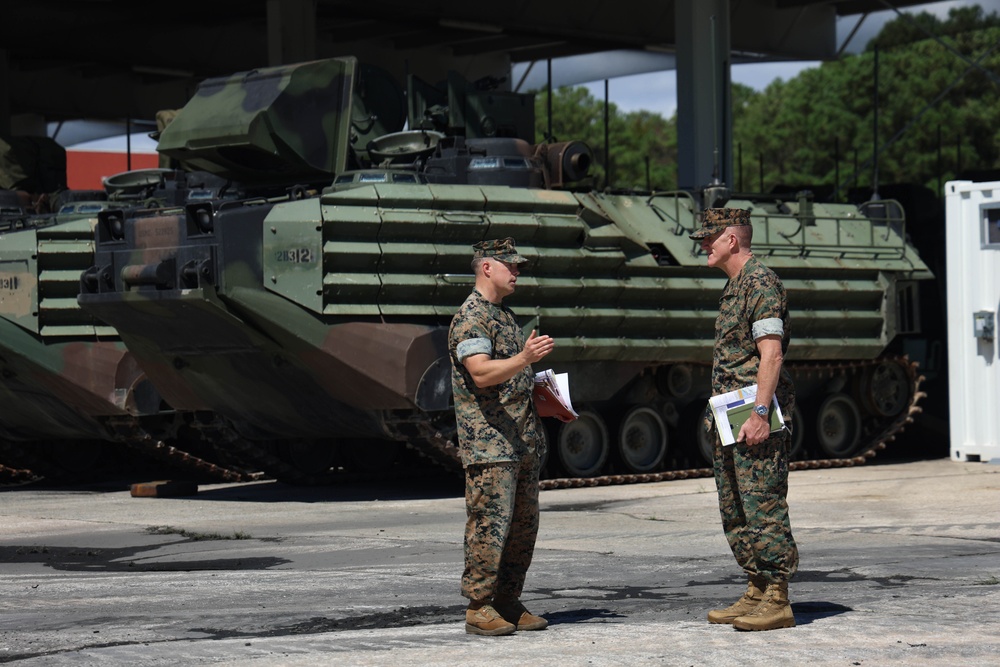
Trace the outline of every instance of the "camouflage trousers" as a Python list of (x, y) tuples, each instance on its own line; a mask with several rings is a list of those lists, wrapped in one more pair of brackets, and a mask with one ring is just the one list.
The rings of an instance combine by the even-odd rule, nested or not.
[(464, 547), (465, 567), (461, 583), (461, 592), (464, 597), (474, 600), (520, 597), (533, 554), (539, 523), (539, 461), (535, 453), (525, 455), (520, 462), (469, 465), (466, 469), (466, 502), (467, 518)]
[(789, 433), (782, 432), (754, 446), (749, 446), (744, 443), (723, 447), (716, 437), (714, 469), (724, 533), (736, 560), (749, 576), (759, 575), (770, 582), (787, 582), (796, 571), (798, 564), (798, 550), (791, 531), (787, 501)]

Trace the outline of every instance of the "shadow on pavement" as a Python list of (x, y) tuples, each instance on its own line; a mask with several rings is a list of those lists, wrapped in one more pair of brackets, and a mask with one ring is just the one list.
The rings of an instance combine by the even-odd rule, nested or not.
[(800, 626), (809, 624), (817, 620), (823, 619), (853, 611), (851, 607), (824, 601), (812, 601), (808, 602), (791, 603), (792, 609), (795, 616), (796, 625)]

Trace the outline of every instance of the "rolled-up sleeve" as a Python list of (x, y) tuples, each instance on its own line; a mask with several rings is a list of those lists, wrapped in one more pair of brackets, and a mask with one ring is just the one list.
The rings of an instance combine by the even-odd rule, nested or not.
[(458, 343), (456, 347), (456, 355), (459, 362), (464, 362), (465, 359), (476, 354), (485, 354), (492, 357), (493, 353), (493, 346), (491, 340), (484, 338), (471, 338)]
[(781, 318), (767, 318), (753, 322), (751, 331), (753, 339), (756, 340), (767, 335), (774, 335), (783, 336), (783, 322)]

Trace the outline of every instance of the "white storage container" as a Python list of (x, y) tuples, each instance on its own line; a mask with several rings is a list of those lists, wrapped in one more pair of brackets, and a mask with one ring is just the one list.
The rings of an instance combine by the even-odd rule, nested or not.
[(946, 245), (950, 430), (951, 459), (962, 461), (1000, 461), (1000, 362), (998, 358), (997, 319), (1000, 308), (1000, 181), (979, 183), (967, 181), (953, 181), (946, 184)]

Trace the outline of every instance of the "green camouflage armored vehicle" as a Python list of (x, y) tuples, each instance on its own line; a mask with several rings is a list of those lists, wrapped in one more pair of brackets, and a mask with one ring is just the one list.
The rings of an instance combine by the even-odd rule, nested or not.
[(725, 276), (707, 267), (698, 245), (689, 239), (703, 204), (751, 208), (757, 254), (781, 275), (789, 292), (794, 340), (787, 357), (803, 408), (793, 416), (798, 457), (845, 460), (880, 445), (906, 422), (920, 394), (913, 365), (887, 354), (896, 336), (913, 328), (914, 282), (932, 276), (906, 240), (903, 211), (892, 201), (861, 206), (816, 203), (806, 194), (786, 200), (729, 195), (719, 186), (699, 193), (614, 193), (571, 187), (585, 178), (591, 154), (579, 143), (533, 145), (532, 99), (450, 79), (447, 92), (410, 81), (409, 130), (386, 126), (387, 134), (368, 138), (372, 118), (381, 117), (378, 95), (365, 95), (354, 59), (339, 59), (252, 72), (206, 82), (160, 138), (160, 153), (218, 175), (274, 188), (267, 197), (190, 203), (179, 209), (102, 211), (97, 225), (95, 263), (83, 276), (79, 301), (83, 309), (116, 329), (148, 379), (174, 409), (218, 415), (228, 426), (227, 456), (291, 482), (317, 482), (338, 469), (388, 469), (402, 443), (457, 470), (446, 332), (452, 315), (471, 289), (470, 247), (482, 239), (512, 236), (530, 262), (509, 302), (525, 324), (557, 339), (557, 348), (544, 363), (569, 374), (578, 421), (550, 424), (550, 475), (589, 477), (610, 473), (653, 475), (704, 464), (708, 441), (701, 418), (709, 391), (713, 328)]
[[(35, 227), (31, 221), (8, 219), (0, 239), (0, 310), (0, 439), (5, 450), (0, 462), (20, 468), (26, 467), (28, 457), (43, 448), (60, 448), (60, 443), (74, 441), (48, 457), (66, 463), (67, 467), (81, 466), (81, 458), (91, 457), (98, 448), (87, 440), (101, 440), (105, 430), (89, 416), (87, 409), (75, 410), (69, 407), (75, 403), (85, 407), (91, 400), (108, 402), (112, 396), (95, 397), (89, 388), (105, 373), (113, 373), (125, 354), (124, 346), (113, 339), (107, 343), (79, 344), (74, 339), (82, 335), (94, 340), (99, 335), (93, 318), (79, 310), (74, 299), (78, 281), (74, 276), (82, 268), (72, 266), (83, 248), (85, 262), (92, 258), (93, 226), (85, 220)], [(54, 330), (64, 330), (70, 338), (57, 335), (56, 340), (71, 340), (69, 344), (44, 345), (40, 342), (43, 328), (50, 336)], [(39, 276), (44, 272), (44, 298), (39, 299)], [(35, 441), (29, 450), (13, 444)], [(60, 255), (61, 262), (52, 262), (53, 255)], [(124, 410), (110, 406), (108, 412)], [(36, 462), (30, 467), (37, 470), (40, 465)]]
[[(153, 203), (162, 205), (180, 196), (204, 194), (207, 175), (195, 182), (190, 175), (160, 169), (112, 176), (102, 192), (65, 192), (60, 195), (56, 214), (38, 215), (9, 209), (0, 222), (0, 465), (36, 476), (80, 481), (93, 472), (106, 449), (112, 449), (104, 464), (127, 456), (125, 444), (162, 457), (171, 454), (172, 442), (185, 436), (183, 417), (166, 405), (113, 330), (79, 308), (77, 298), (81, 273), (92, 265), (97, 211)], [(175, 452), (174, 460), (200, 465), (203, 471), (221, 471), (189, 454), (200, 447), (188, 439), (182, 452)], [(173, 186), (165, 189), (164, 178)]]

